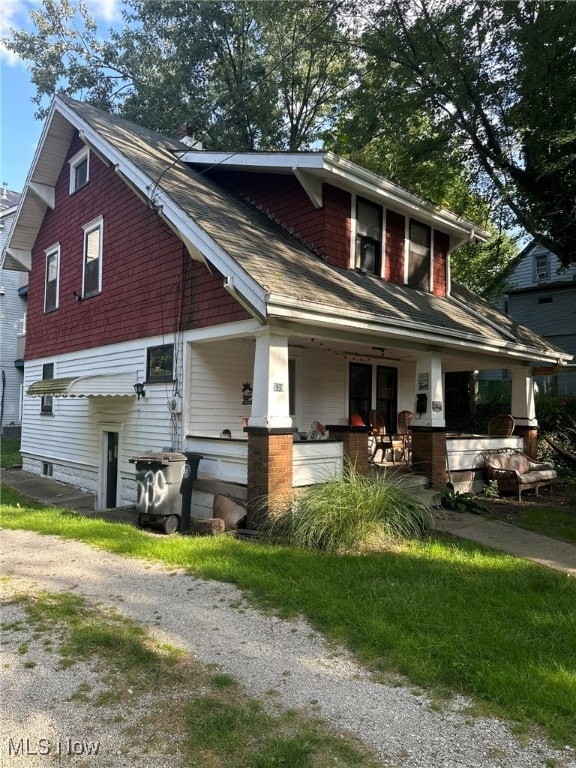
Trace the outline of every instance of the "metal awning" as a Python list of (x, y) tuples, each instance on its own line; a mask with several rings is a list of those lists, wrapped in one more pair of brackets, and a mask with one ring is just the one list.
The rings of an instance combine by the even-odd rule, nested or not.
[(47, 396), (58, 397), (84, 397), (107, 396), (135, 396), (134, 385), (137, 376), (133, 373), (116, 373), (114, 374), (101, 374), (49, 379), (44, 379), (34, 382), (27, 388), (26, 395), (34, 397), (43, 397)]

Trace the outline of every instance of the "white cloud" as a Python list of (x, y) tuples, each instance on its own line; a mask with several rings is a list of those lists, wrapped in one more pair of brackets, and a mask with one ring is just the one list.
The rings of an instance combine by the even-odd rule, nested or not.
[(87, 4), (89, 12), (96, 20), (100, 19), (109, 22), (119, 21), (121, 14), (121, 8), (123, 4), (122, 0), (87, 0)]
[[(0, 38), (9, 37), (11, 27), (24, 27), (30, 11), (38, 3), (27, 0), (3, 0), (0, 3)], [(4, 44), (0, 42), (0, 62), (12, 65), (16, 65), (20, 61), (17, 55), (7, 50)]]
[[(42, 9), (42, 0), (0, 0), (0, 38), (8, 37), (11, 28), (30, 28), (30, 21), (29, 17), (31, 9)], [(123, 0), (87, 0), (88, 11), (96, 20), (108, 24), (112, 24), (121, 20), (121, 9), (124, 4)], [(0, 43), (0, 63), (14, 66), (21, 62), (20, 58), (15, 54), (7, 50), (4, 44)]]

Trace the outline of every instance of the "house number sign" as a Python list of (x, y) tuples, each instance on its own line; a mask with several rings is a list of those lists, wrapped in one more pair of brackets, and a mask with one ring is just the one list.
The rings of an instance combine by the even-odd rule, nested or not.
[(280, 382), (274, 382), (273, 385), (273, 391), (278, 392), (283, 392), (284, 390), (284, 384)]

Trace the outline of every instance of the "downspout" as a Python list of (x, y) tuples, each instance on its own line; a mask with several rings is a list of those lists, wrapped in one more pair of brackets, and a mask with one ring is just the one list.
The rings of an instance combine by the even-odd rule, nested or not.
[(449, 248), (446, 254), (446, 272), (447, 292), (447, 296), (451, 298), (451, 254), (458, 248), (467, 243), (473, 242), (475, 236), (475, 232), (472, 228), (469, 232), (467, 237), (456, 242), (453, 246)]

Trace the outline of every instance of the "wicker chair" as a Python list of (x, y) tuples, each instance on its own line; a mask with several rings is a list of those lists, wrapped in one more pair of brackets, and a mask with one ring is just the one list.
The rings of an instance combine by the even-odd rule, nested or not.
[(375, 410), (370, 410), (368, 418), (369, 423), (372, 430), (372, 434), (375, 442), (374, 449), (369, 459), (369, 463), (373, 463), (378, 450), (382, 450), (383, 458), (385, 458), (386, 450), (391, 448), (392, 459), (392, 463), (395, 463), (392, 437), (386, 434), (385, 423), (381, 414)]
[(488, 428), (488, 434), (491, 436), (509, 436), (513, 434), (515, 426), (515, 420), (511, 415), (505, 414), (501, 414), (494, 417), (490, 422)]
[(409, 462), (411, 454), (411, 424), (414, 418), (414, 413), (407, 410), (402, 410), (398, 415), (398, 428), (402, 443), (402, 461)]

